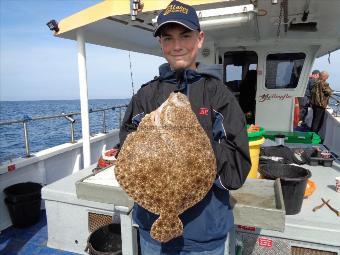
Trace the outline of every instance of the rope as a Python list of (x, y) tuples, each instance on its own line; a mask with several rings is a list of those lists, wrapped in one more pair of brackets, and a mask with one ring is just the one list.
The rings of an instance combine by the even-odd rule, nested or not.
[(132, 91), (133, 96), (134, 94), (134, 83), (133, 78), (132, 65), (131, 61), (130, 50), (129, 52), (128, 56), (129, 54), (129, 58), (130, 72), (131, 81)]
[(285, 33), (287, 33), (288, 29), (288, 0), (282, 0), (280, 4), (280, 8), (279, 21), (277, 32), (277, 37), (280, 37), (281, 28), (282, 20), (283, 18), (284, 29), (285, 27)]
[(279, 21), (277, 32), (277, 37), (280, 37), (280, 34), (281, 30), (280, 32), (282, 19), (283, 9), (283, 0), (280, 4), (280, 8)]
[(288, 17), (288, 0), (283, 0), (283, 4), (284, 16), (284, 23), (285, 33), (287, 33), (288, 29), (288, 20), (289, 22)]

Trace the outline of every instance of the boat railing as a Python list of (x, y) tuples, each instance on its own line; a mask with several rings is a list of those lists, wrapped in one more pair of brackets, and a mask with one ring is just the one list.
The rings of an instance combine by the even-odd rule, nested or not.
[[(74, 116), (82, 114), (79, 112), (70, 112), (68, 113), (64, 113), (53, 115), (45, 116), (31, 117), (27, 115), (24, 116), (23, 119), (16, 120), (0, 121), (0, 126), (4, 125), (21, 124), (23, 125), (24, 136), (25, 150), (25, 157), (31, 157), (30, 150), (28, 124), (29, 122), (41, 120), (46, 120), (60, 118), (64, 118), (68, 120), (70, 124), (70, 131), (71, 143), (76, 143), (75, 136), (75, 125), (74, 127), (75, 121)], [(116, 106), (92, 110), (91, 108), (89, 111), (90, 115), (92, 113), (101, 112), (103, 113), (102, 124), (102, 133), (107, 133), (106, 116), (106, 112), (110, 110), (117, 111), (118, 109), (119, 127), (121, 126), (122, 118), (122, 109), (127, 107), (127, 105), (120, 105)]]
[(330, 96), (333, 101), (334, 101), (332, 105), (333, 106), (335, 106), (331, 108), (333, 108), (333, 114), (335, 117), (339, 117), (340, 115), (340, 92), (333, 92), (333, 95)]

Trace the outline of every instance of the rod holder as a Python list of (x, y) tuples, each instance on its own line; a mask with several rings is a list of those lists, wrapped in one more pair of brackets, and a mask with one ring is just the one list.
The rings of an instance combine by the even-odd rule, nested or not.
[(25, 145), (25, 157), (29, 157), (31, 156), (30, 153), (29, 136), (28, 132), (28, 128), (27, 123), (31, 120), (33, 119), (30, 116), (26, 115), (24, 115), (23, 120), (24, 135)]
[(29, 157), (31, 156), (30, 153), (29, 138), (28, 129), (27, 125), (28, 121), (24, 121), (23, 124), (24, 132), (25, 148), (25, 157)]
[[(71, 139), (71, 143), (75, 143), (75, 138), (74, 125), (76, 121), (75, 120), (74, 118), (73, 120), (73, 115), (66, 115), (64, 116), (70, 123), (70, 127)], [(64, 114), (63, 112), (62, 114)]]

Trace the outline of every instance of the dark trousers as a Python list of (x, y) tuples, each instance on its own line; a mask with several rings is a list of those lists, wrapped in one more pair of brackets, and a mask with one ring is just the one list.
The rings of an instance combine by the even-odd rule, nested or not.
[(325, 114), (325, 108), (320, 107), (315, 105), (312, 105), (313, 113), (313, 118), (311, 128), (312, 131), (318, 133), (322, 126)]
[(300, 111), (299, 116), (300, 121), (305, 122), (305, 119), (308, 113), (308, 107), (310, 106), (310, 102), (308, 97), (300, 97), (298, 98)]

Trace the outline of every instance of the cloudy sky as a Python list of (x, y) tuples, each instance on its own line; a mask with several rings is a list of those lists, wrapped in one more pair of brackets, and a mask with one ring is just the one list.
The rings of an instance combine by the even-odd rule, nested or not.
[[(53, 37), (46, 24), (51, 19), (59, 20), (94, 4), (101, 0), (0, 0), (0, 101), (15, 100), (79, 99), (77, 60), (77, 42)], [(132, 94), (128, 52), (97, 46), (87, 45), (88, 80), (89, 92), (89, 98), (93, 99), (108, 98), (129, 98)], [(131, 53), (133, 78), (136, 89), (156, 75), (160, 64), (166, 61), (162, 58), (141, 54)], [(331, 64), (328, 64), (327, 56), (316, 60), (314, 68), (329, 71), (330, 75), (329, 81), (333, 89), (340, 90), (340, 51), (331, 54)]]

